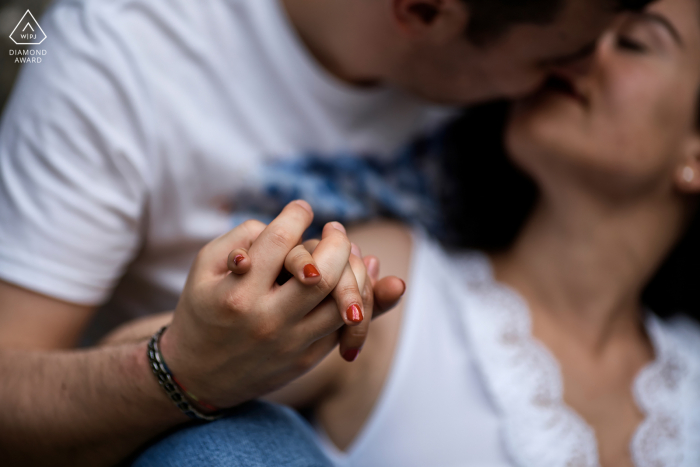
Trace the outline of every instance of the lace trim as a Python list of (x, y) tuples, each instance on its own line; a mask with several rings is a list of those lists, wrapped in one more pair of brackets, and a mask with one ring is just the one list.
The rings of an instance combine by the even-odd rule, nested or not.
[[(599, 467), (597, 443), (593, 429), (564, 402), (562, 377), (559, 363), (547, 348), (533, 337), (529, 306), (516, 291), (495, 281), (488, 256), (478, 253), (471, 253), (456, 262), (466, 280), (468, 291), (462, 316), (471, 345), (493, 401), (504, 419), (504, 439), (507, 450), (517, 465), (525, 467)], [(647, 417), (636, 432), (631, 443), (632, 460), (637, 467), (692, 465), (684, 451), (690, 451), (680, 407), (684, 404), (697, 407), (698, 403), (687, 395), (688, 365), (676, 342), (665, 333), (659, 320), (651, 316), (647, 324), (658, 358), (642, 370), (635, 381), (633, 390), (638, 405)]]
[(683, 415), (680, 411), (679, 401), (684, 400), (684, 381), (688, 380), (689, 372), (688, 361), (680, 354), (676, 343), (670, 340), (664, 332), (658, 319), (650, 315), (647, 324), (647, 329), (653, 343), (657, 356), (656, 360), (643, 369), (636, 379), (633, 388), (637, 405), (646, 417), (635, 433), (631, 445), (632, 458), (637, 467), (678, 466), (683, 464), (684, 456)]

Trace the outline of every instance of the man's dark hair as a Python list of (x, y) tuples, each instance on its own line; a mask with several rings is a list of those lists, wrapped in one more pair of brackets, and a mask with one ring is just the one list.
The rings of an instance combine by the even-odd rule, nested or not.
[[(565, 5), (567, 0), (462, 0), (469, 7), (471, 14), (471, 20), (467, 30), (467, 36), (472, 42), (482, 45), (499, 37), (515, 24), (524, 23), (543, 25), (553, 22), (558, 14)], [(607, 0), (615, 10), (640, 10), (653, 0)]]
[[(507, 155), (503, 142), (508, 103), (493, 103), (473, 108), (448, 128), (443, 143), (442, 209), (445, 227), (442, 240), (449, 247), (477, 249), (492, 252), (504, 251), (512, 245), (533, 210), (539, 195), (535, 183), (514, 164)], [(700, 274), (700, 208), (686, 226), (685, 231), (643, 291), (642, 302), (662, 318), (681, 312), (700, 321), (700, 296), (697, 292)], [(700, 130), (700, 110), (696, 127)]]

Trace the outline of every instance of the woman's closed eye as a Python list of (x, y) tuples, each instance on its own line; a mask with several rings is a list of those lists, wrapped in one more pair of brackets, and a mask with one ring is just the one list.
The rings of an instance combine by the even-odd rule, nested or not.
[(627, 21), (618, 29), (616, 37), (616, 46), (622, 51), (634, 53), (649, 53), (654, 52), (667, 53), (675, 46), (682, 46), (682, 41), (676, 28), (665, 17), (650, 13), (642, 13), (635, 15), (631, 15)]
[(616, 44), (618, 48), (626, 51), (638, 53), (644, 53), (649, 51), (649, 47), (642, 41), (636, 39), (631, 36), (621, 34), (617, 36)]

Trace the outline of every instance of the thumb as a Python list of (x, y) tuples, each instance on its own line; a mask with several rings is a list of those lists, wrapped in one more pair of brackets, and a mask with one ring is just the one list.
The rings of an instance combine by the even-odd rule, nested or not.
[(390, 310), (396, 306), (405, 292), (406, 288), (405, 282), (401, 279), (395, 276), (388, 276), (376, 282), (373, 287), (374, 289), (374, 317), (378, 316)]

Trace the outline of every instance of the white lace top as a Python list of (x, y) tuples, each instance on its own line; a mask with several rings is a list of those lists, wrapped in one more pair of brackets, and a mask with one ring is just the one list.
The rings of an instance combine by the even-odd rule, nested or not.
[[(562, 378), (558, 362), (543, 345), (532, 337), (528, 305), (514, 290), (495, 281), (488, 258), (477, 252), (450, 254), (421, 235), (416, 235), (404, 323), (394, 362), (382, 394), (367, 424), (346, 453), (338, 451), (319, 429), (325, 448), (338, 465), (357, 466), (437, 466), (595, 467), (599, 465), (596, 439), (592, 428), (574, 411), (564, 403)], [(638, 374), (633, 389), (637, 404), (646, 417), (635, 433), (630, 446), (633, 462), (638, 467), (700, 467), (700, 327), (687, 320), (665, 322), (650, 314), (647, 320), (647, 330), (653, 342), (656, 358)]]

